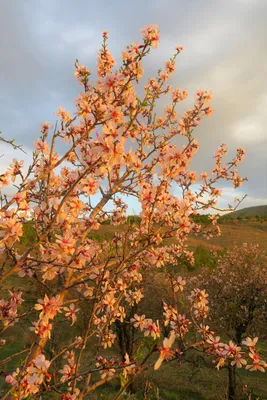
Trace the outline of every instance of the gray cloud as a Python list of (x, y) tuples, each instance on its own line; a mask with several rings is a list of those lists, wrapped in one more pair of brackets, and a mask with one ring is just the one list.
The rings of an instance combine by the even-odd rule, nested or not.
[(249, 193), (251, 199), (267, 199), (267, 135), (265, 124), (267, 101), (267, 83), (266, 79), (267, 61), (266, 41), (267, 31), (266, 25), (267, 13), (266, 0), (169, 0), (145, 1), (137, 0), (133, 2), (119, 0), (98, 2), (85, 0), (45, 1), (24, 0), (23, 2), (3, 0), (1, 4), (0, 26), (1, 42), (0, 80), (2, 90), (0, 96), (0, 128), (6, 136), (13, 137), (30, 149), (33, 141), (38, 136), (38, 121), (54, 120), (53, 112), (61, 105), (73, 110), (73, 99), (80, 89), (73, 78), (73, 65), (76, 57), (94, 71), (96, 64), (96, 54), (101, 42), (101, 32), (105, 29), (110, 32), (109, 46), (119, 62), (120, 51), (129, 43), (140, 39), (140, 28), (151, 23), (159, 23), (161, 38), (159, 49), (152, 52), (145, 64), (148, 74), (154, 74), (157, 70), (172, 53), (177, 44), (183, 44), (186, 50), (179, 57), (176, 72), (172, 80), (172, 85), (188, 90), (192, 103), (194, 92), (201, 87), (213, 91), (214, 115), (203, 122), (196, 132), (201, 146), (201, 154), (196, 158), (202, 169), (210, 167), (213, 153), (221, 142), (227, 143), (232, 152), (238, 145), (247, 148), (247, 159), (240, 169), (250, 180), (242, 190)]

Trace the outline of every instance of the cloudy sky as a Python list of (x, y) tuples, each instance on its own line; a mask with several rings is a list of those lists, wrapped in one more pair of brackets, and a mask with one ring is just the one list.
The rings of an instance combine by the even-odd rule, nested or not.
[[(23, 144), (29, 158), (32, 145), (39, 133), (39, 122), (56, 119), (53, 113), (59, 105), (73, 110), (73, 98), (77, 96), (79, 88), (73, 77), (75, 58), (95, 71), (97, 52), (101, 44), (101, 32), (106, 29), (109, 33), (109, 48), (118, 61), (121, 50), (128, 44), (141, 39), (140, 28), (149, 24), (158, 24), (161, 32), (161, 41), (158, 49), (153, 51), (145, 66), (152, 76), (172, 54), (176, 45), (184, 45), (184, 52), (179, 57), (176, 72), (171, 83), (175, 87), (187, 90), (193, 103), (195, 90), (202, 88), (212, 91), (215, 113), (203, 122), (196, 132), (201, 148), (197, 160), (201, 170), (211, 167), (212, 156), (220, 143), (227, 143), (232, 153), (239, 145), (247, 150), (247, 157), (241, 168), (242, 175), (249, 179), (240, 192), (249, 194), (242, 206), (267, 204), (267, 133), (265, 120), (267, 115), (267, 46), (267, 0), (137, 0), (133, 1), (113, 0), (92, 1), (88, 0), (1, 0), (0, 27), (1, 40), (0, 45), (0, 129), (6, 138), (15, 138), (18, 144)], [(2, 170), (13, 155), (19, 159), (24, 156), (1, 144), (1, 154), (6, 154), (0, 160)], [(226, 186), (223, 203), (228, 204), (228, 200), (233, 196), (231, 189)]]

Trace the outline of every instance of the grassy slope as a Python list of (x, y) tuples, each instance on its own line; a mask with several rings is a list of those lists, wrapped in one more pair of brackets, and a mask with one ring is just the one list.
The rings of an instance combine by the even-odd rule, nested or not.
[[(231, 247), (235, 243), (239, 244), (246, 243), (258, 244), (262, 249), (266, 248), (267, 238), (267, 222), (259, 224), (251, 223), (250, 222), (246, 223), (237, 221), (238, 222), (226, 223), (220, 226), (223, 235), (219, 237), (212, 238), (208, 240), (200, 236), (190, 236), (188, 242), (189, 249), (194, 250), (200, 245), (213, 250), (220, 250), (226, 247)], [(98, 231), (92, 232), (91, 237), (101, 240), (107, 240), (113, 237), (114, 233), (116, 232), (125, 230), (125, 226), (116, 227), (109, 225), (102, 225)]]
[(259, 206), (249, 207), (242, 209), (238, 210), (231, 213), (227, 214), (227, 218), (228, 217), (234, 218), (239, 216), (243, 217), (252, 216), (267, 216), (267, 205), (263, 205)]

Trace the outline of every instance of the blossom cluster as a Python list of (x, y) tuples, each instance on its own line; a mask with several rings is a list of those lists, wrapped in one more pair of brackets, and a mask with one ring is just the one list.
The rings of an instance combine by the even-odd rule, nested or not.
[(10, 375), (6, 375), (6, 383), (7, 383), (13, 386), (15, 391), (19, 393), (21, 399), (26, 399), (30, 395), (38, 393), (40, 387), (45, 381), (49, 382), (51, 378), (50, 374), (48, 372), (50, 365), (50, 361), (46, 360), (44, 354), (40, 354), (33, 360), (27, 366), (25, 371), (21, 371), (18, 367), (15, 372)]
[(20, 306), (24, 300), (22, 298), (22, 292), (17, 293), (9, 291), (10, 299), (8, 300), (0, 299), (0, 320), (2, 320), (5, 327), (9, 326), (9, 327), (13, 325), (18, 319), (18, 306)]

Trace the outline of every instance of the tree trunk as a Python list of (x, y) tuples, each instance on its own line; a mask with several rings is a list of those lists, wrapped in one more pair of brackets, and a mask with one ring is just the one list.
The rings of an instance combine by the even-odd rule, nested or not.
[(236, 368), (235, 364), (234, 366), (229, 365), (228, 368), (228, 400), (235, 400), (237, 399), (236, 380)]
[[(125, 354), (127, 353), (129, 357), (130, 361), (133, 361), (134, 347), (134, 329), (133, 324), (130, 324), (125, 322), (121, 322), (118, 320), (115, 321), (118, 342), (122, 361), (123, 363), (125, 360)], [(130, 320), (136, 312), (137, 308), (137, 306), (133, 306), (135, 307), (132, 307), (128, 317), (129, 321)], [(134, 382), (133, 382), (129, 385), (127, 390), (131, 393), (135, 393)]]

